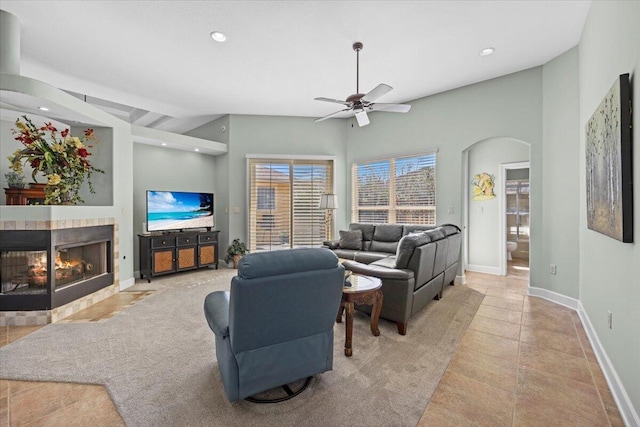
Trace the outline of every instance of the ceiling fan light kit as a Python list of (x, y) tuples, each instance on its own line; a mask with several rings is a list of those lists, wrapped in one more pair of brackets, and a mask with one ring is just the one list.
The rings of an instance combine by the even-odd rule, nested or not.
[(390, 85), (380, 84), (366, 94), (359, 93), (359, 53), (363, 48), (362, 42), (355, 42), (352, 47), (356, 54), (356, 93), (349, 96), (344, 101), (336, 99), (320, 97), (313, 99), (320, 101), (341, 104), (348, 107), (315, 120), (317, 122), (336, 117), (348, 112), (350, 116), (355, 116), (360, 127), (368, 125), (370, 122), (366, 111), (375, 111), (398, 112), (405, 113), (410, 110), (411, 105), (405, 104), (373, 103), (373, 102), (393, 89)]

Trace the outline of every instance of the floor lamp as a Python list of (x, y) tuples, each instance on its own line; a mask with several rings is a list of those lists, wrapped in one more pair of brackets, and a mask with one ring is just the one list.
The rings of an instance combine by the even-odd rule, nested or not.
[(322, 194), (320, 198), (318, 209), (326, 209), (325, 220), (325, 236), (328, 241), (332, 239), (333, 230), (329, 230), (329, 225), (331, 222), (333, 211), (338, 208), (337, 198), (335, 194), (328, 193), (330, 194)]

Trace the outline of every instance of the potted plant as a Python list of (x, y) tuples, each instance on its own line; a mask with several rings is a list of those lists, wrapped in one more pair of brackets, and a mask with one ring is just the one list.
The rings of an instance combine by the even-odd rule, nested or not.
[(249, 252), (244, 242), (241, 242), (240, 239), (234, 239), (227, 249), (227, 253), (225, 257), (225, 262), (230, 263), (228, 262), (233, 261), (233, 268), (238, 268), (238, 264), (240, 260), (243, 256)]
[(9, 188), (24, 188), (25, 184), (24, 179), (24, 175), (14, 171), (11, 171), (7, 173), (6, 172), (5, 177)]

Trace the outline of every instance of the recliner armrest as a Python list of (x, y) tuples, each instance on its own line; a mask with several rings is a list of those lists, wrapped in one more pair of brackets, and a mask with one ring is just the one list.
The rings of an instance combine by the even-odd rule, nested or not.
[(343, 262), (344, 268), (353, 272), (353, 273), (371, 276), (383, 279), (401, 279), (408, 280), (414, 278), (414, 273), (412, 270), (391, 268), (369, 264), (365, 264), (354, 261), (348, 260)]
[(216, 291), (206, 296), (204, 304), (204, 308), (205, 316), (210, 327), (214, 334), (223, 337), (229, 336), (229, 303), (230, 293), (226, 291)]

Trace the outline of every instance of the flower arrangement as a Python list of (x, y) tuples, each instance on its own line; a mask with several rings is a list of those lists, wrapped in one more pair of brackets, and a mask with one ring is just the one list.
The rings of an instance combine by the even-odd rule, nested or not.
[(39, 171), (46, 176), (47, 180), (45, 187), (45, 204), (72, 204), (84, 202), (79, 193), (83, 182), (87, 179), (90, 192), (96, 193), (90, 177), (93, 172), (104, 173), (104, 171), (96, 168), (89, 162), (88, 157), (92, 155), (87, 149), (93, 147), (87, 143), (95, 138), (93, 129), (86, 129), (82, 137), (71, 136), (69, 128), (59, 132), (50, 122), (38, 129), (26, 115), (22, 119), (17, 119), (13, 133), (18, 135), (14, 138), (23, 144), (24, 148), (17, 150), (8, 158), (11, 164), (10, 169), (21, 174), (23, 170), (23, 164), (29, 164), (33, 170), (32, 177), (36, 183), (36, 175)]

